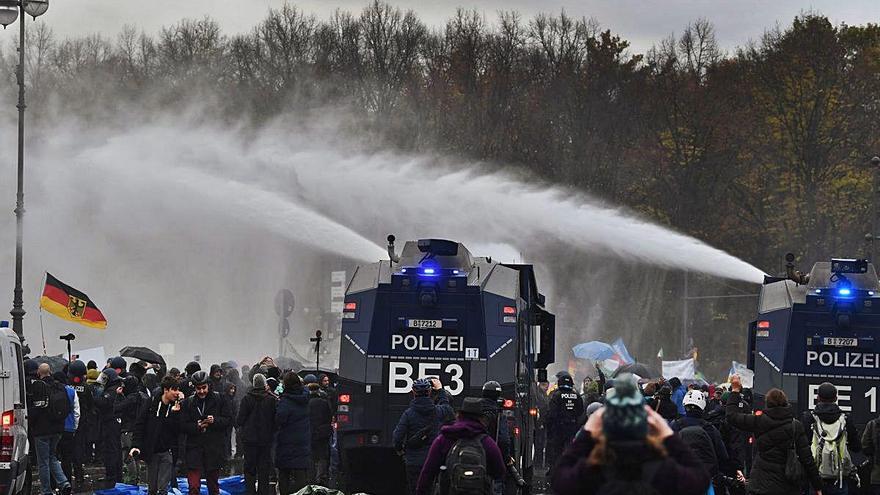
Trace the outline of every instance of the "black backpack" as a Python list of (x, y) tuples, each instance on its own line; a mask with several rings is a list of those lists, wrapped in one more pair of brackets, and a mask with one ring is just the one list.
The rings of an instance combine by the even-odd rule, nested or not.
[(487, 470), (486, 454), (482, 444), (483, 434), (469, 438), (460, 438), (455, 442), (447, 455), (445, 464), (448, 488), (447, 495), (488, 495), (492, 493), (492, 481)]
[(70, 399), (65, 386), (61, 383), (54, 381), (48, 388), (48, 409), (49, 417), (55, 421), (63, 421), (67, 418), (71, 411)]
[(717, 473), (719, 468), (717, 458), (712, 440), (706, 431), (703, 426), (694, 425), (686, 427), (679, 431), (679, 435), (683, 442), (689, 446), (697, 458), (704, 466), (709, 473), (713, 475)]

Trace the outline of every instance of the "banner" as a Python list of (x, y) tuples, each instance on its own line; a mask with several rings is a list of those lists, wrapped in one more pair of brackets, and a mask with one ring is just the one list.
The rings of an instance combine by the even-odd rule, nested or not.
[(84, 363), (88, 364), (89, 361), (95, 361), (99, 370), (103, 368), (106, 363), (106, 355), (104, 346), (86, 349), (71, 352), (75, 359), (81, 360)]
[(621, 365), (633, 364), (635, 360), (630, 354), (627, 349), (622, 339), (623, 338), (619, 338), (613, 342), (611, 346), (619, 357), (618, 361), (622, 364)]
[(729, 372), (728, 382), (730, 376), (736, 374), (740, 376), (743, 388), (753, 388), (754, 376), (754, 372), (747, 368), (745, 364), (734, 361), (732, 361), (732, 365)]
[(662, 361), (662, 376), (667, 379), (677, 377), (680, 379), (695, 379), (695, 362), (693, 358), (675, 361)]

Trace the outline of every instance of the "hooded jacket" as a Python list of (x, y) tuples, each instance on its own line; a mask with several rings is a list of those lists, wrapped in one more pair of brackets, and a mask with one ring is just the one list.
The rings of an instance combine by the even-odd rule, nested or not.
[(755, 457), (750, 475), (749, 493), (773, 495), (801, 494), (801, 485), (788, 480), (785, 475), (785, 468), (788, 452), (793, 446), (804, 469), (805, 479), (817, 490), (822, 488), (822, 483), (805, 434), (803, 425), (795, 419), (789, 406), (783, 406), (768, 408), (760, 415), (740, 413), (739, 404), (741, 400), (739, 392), (731, 393), (726, 406), (726, 419), (732, 427), (755, 433), (755, 448), (757, 453)]
[[(453, 414), (450, 406), (444, 402), (443, 404), (435, 404), (430, 396), (420, 396), (413, 398), (399, 420), (392, 434), (392, 442), (396, 450), (404, 452), (404, 461), (406, 465), (423, 465), (433, 440), (439, 432), (444, 418), (449, 415)], [(429, 427), (430, 424), (434, 426), (430, 429), (433, 433), (430, 439), (422, 446), (410, 445), (406, 443), (422, 430)]]
[[(644, 442), (626, 442), (626, 447), (619, 449), (626, 452), (626, 459), (630, 461), (630, 465), (639, 465), (643, 467), (653, 462), (655, 466), (654, 472), (647, 483), (659, 493), (663, 495), (704, 495), (709, 487), (710, 478), (700, 462), (682, 440), (675, 435), (671, 435), (662, 442), (668, 456), (663, 457)], [(553, 471), (552, 488), (557, 495), (592, 495), (600, 492), (609, 481), (608, 474), (612, 471), (604, 466), (592, 465), (585, 461), (596, 445), (596, 440), (587, 432), (577, 434), (574, 440), (566, 449)], [(636, 477), (633, 482), (642, 481), (641, 477)], [(637, 475), (644, 476), (644, 471), (640, 471)]]
[(719, 469), (725, 468), (728, 464), (728, 453), (719, 430), (714, 426), (703, 419), (701, 414), (697, 412), (687, 412), (687, 415), (674, 421), (671, 426), (674, 432), (678, 433), (685, 428), (692, 426), (696, 426), (701, 428), (708, 434), (709, 438), (712, 442), (712, 446), (715, 456), (715, 465), (711, 466), (710, 459), (699, 459), (704, 465), (712, 476), (718, 474)]
[(182, 411), (172, 411), (173, 403), (163, 404), (161, 394), (157, 394), (139, 413), (133, 431), (132, 446), (140, 450), (143, 459), (149, 460), (153, 454), (166, 452), (175, 448), (179, 431), (179, 424)]
[(268, 393), (264, 387), (252, 387), (241, 401), (236, 423), (240, 430), (243, 444), (268, 446), (272, 444), (275, 428), (275, 416), (278, 401), (276, 397)]
[(329, 448), (332, 431), (333, 412), (331, 406), (330, 401), (326, 394), (316, 385), (309, 388), (309, 405), (310, 423), (312, 447), (313, 450)]
[(502, 479), (506, 472), (505, 464), (498, 446), (487, 433), (485, 427), (477, 420), (461, 416), (455, 423), (441, 428), (440, 433), (432, 444), (418, 480), (416, 494), (421, 495), (427, 495), (430, 491), (434, 480), (440, 471), (441, 466), (445, 463), (447, 455), (457, 440), (461, 438), (472, 438), (483, 434), (481, 442), (485, 452), (488, 475), (497, 480)]
[(123, 401), (124, 396), (117, 393), (117, 388), (122, 386), (122, 381), (118, 378), (113, 378), (108, 381), (103, 388), (96, 389), (95, 406), (98, 413), (102, 437), (107, 438), (109, 434), (111, 438), (120, 432), (121, 418), (120, 412), (116, 407)]
[(311, 433), (309, 407), (309, 396), (300, 386), (291, 390), (285, 390), (279, 400), (275, 416), (276, 436), (275, 466), (280, 469), (307, 469), (311, 467)]

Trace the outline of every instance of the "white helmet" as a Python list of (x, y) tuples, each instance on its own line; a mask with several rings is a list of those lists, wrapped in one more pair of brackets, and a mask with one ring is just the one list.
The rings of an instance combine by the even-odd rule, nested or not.
[(683, 399), (683, 406), (692, 405), (697, 407), (701, 410), (705, 410), (706, 404), (706, 400), (703, 394), (700, 390), (689, 390), (685, 395)]

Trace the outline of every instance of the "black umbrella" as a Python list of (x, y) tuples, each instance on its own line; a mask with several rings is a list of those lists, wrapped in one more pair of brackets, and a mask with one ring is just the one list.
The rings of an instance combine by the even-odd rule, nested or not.
[(638, 376), (642, 378), (647, 378), (651, 379), (655, 378), (659, 378), (661, 374), (653, 370), (643, 363), (635, 363), (625, 365), (618, 368), (613, 375), (615, 378), (624, 373), (630, 373)]
[(156, 352), (146, 347), (126, 346), (120, 350), (120, 356), (133, 358), (150, 363), (159, 365), (163, 368), (166, 368), (166, 363), (163, 357)]
[(49, 365), (51, 370), (53, 373), (63, 371), (63, 368), (68, 364), (68, 360), (60, 355), (56, 356), (46, 356), (45, 355), (31, 358), (38, 363), (43, 364), (45, 363)]

